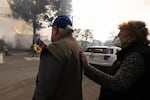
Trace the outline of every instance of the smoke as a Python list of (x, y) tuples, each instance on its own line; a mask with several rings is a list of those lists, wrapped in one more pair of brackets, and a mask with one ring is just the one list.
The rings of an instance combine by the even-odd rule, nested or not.
[[(29, 25), (25, 24), (25, 22), (21, 20), (20, 22), (20, 20), (16, 20), (9, 18), (4, 17), (0, 17), (0, 23), (3, 23), (1, 24), (0, 25), (1, 29), (0, 32), (0, 36), (3, 41), (4, 39), (4, 41), (8, 46), (10, 48), (14, 48), (18, 47), (18, 44), (21, 43), (20, 46), (21, 47), (27, 49), (25, 48), (30, 48), (30, 43), (28, 41), (31, 41), (31, 44), (32, 42), (32, 32), (31, 27)], [(27, 39), (26, 35), (27, 36), (30, 38)], [(25, 33), (26, 36), (24, 36)], [(25, 43), (26, 40), (27, 42)], [(30, 39), (31, 37), (31, 40)]]
[[(0, 10), (1, 8), (0, 15), (0, 24), (1, 22), (0, 26), (1, 30), (0, 31), (0, 39), (4, 40), (5, 43), (11, 48), (30, 48), (31, 44), (32, 44), (33, 32), (32, 26), (25, 23), (25, 21), (19, 20), (20, 19), (16, 20), (14, 19), (9, 16), (5, 16), (8, 15), (10, 15), (12, 13), (7, 2), (7, 0), (0, 0)], [(72, 10), (72, 8), (71, 1), (73, 0), (58, 0), (60, 5), (61, 6), (57, 5), (60, 7), (59, 10), (57, 9), (61, 15), (66, 14), (64, 15), (69, 15)], [(46, 33), (48, 34), (43, 34), (43, 36), (41, 35), (43, 40), (49, 41), (50, 39), (50, 33), (52, 33), (48, 31), (51, 29), (47, 29), (39, 31), (39, 33)], [(25, 6), (25, 8), (30, 8), (29, 6)], [(42, 4), (40, 6), (43, 4), (44, 5), (43, 1), (41, 0), (42, 2)], [(42, 11), (40, 8), (38, 11)], [(26, 19), (29, 16), (25, 16)], [(21, 14), (23, 14), (26, 12), (20, 11), (24, 13)], [(27, 0), (23, 0), (25, 1)], [(17, 10), (19, 10), (18, 8)], [(32, 10), (34, 10), (33, 8)]]

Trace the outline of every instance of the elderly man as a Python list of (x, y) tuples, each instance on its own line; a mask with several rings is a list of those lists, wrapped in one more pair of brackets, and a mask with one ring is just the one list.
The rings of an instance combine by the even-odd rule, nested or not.
[(81, 85), (82, 81), (82, 70), (80, 56), (81, 49), (77, 42), (76, 41), (72, 36), (73, 29), (71, 20), (67, 16), (63, 15), (64, 16), (58, 16), (53, 23), (52, 28), (52, 34), (51, 36), (52, 44), (51, 44), (43, 49), (41, 55), (40, 59), (41, 59), (39, 67), (39, 71), (37, 77), (36, 86), (33, 98), (33, 100), (82, 100), (82, 89)]

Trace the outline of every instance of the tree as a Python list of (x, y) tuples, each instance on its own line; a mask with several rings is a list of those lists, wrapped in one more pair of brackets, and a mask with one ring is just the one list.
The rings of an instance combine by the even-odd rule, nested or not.
[[(33, 27), (33, 40), (34, 42), (34, 38), (36, 34), (36, 29), (44, 28), (42, 26), (42, 21), (45, 21), (46, 20), (50, 22), (51, 23), (53, 19), (53, 16), (56, 16), (61, 14), (65, 14), (69, 13), (71, 9), (70, 7), (72, 7), (70, 2), (72, 1), (70, 0), (7, 0), (10, 7), (11, 8), (13, 17), (17, 19), (21, 18), (25, 20), (26, 22), (31, 23), (32, 23)], [(65, 4), (70, 4), (66, 7), (64, 7), (64, 3), (65, 1)]]
[(83, 33), (85, 34), (82, 34), (82, 37), (86, 39), (84, 40), (87, 41), (89, 39), (93, 40), (93, 35), (91, 30), (90, 29), (86, 29), (86, 31), (85, 29)]
[(81, 29), (74, 29), (74, 31), (73, 35), (75, 38), (76, 39), (80, 37), (80, 35)]
[[(7, 0), (10, 7), (11, 8), (13, 17), (17, 19), (21, 18), (25, 20), (26, 22), (31, 23), (32, 23), (33, 27), (33, 39), (36, 33), (36, 29), (38, 29), (43, 28), (40, 26), (42, 26), (41, 22), (40, 22), (42, 18), (41, 18), (43, 14), (44, 17), (44, 13), (47, 13), (49, 9), (46, 6), (51, 4), (51, 2), (49, 2), (46, 0)], [(52, 8), (54, 7), (52, 6), (51, 6)]]
[(70, 16), (72, 9), (72, 3), (71, 5), (72, 0), (57, 0), (60, 1), (58, 5), (59, 6), (55, 6), (59, 8), (57, 8), (58, 10), (57, 15), (63, 15), (64, 14)]
[(84, 50), (87, 46), (88, 45), (92, 42), (93, 42), (93, 35), (92, 30), (88, 29), (83, 30), (79, 29), (74, 29), (74, 34), (73, 34), (76, 39), (81, 41), (81, 45), (83, 48)]
[(88, 39), (93, 40), (93, 35), (91, 30), (90, 29), (86, 29), (85, 31), (84, 29), (84, 34), (82, 34), (82, 37), (85, 38), (84, 48), (86, 48), (88, 43), (87, 39), (88, 41)]
[[(72, 18), (71, 14), (72, 10), (72, 0), (50, 0), (54, 6), (53, 5), (52, 11), (55, 12), (54, 14), (54, 18), (56, 16), (62, 15), (66, 15), (71, 17)], [(47, 18), (49, 23), (51, 20), (50, 21), (48, 20), (52, 18), (48, 16), (47, 15), (45, 19), (47, 20)]]

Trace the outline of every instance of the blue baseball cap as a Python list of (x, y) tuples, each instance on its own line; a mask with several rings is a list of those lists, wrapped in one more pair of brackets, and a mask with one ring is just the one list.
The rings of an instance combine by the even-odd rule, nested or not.
[(69, 17), (65, 15), (60, 15), (62, 16), (58, 16), (54, 21), (52, 25), (52, 26), (56, 26), (60, 28), (66, 29), (67, 26), (71, 26), (72, 28), (72, 23)]

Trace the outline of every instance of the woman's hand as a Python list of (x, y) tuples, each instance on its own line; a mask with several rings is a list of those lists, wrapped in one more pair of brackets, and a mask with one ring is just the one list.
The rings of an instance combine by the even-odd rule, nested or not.
[(82, 66), (84, 69), (89, 68), (89, 64), (87, 60), (86, 55), (82, 52), (80, 52), (80, 57)]

